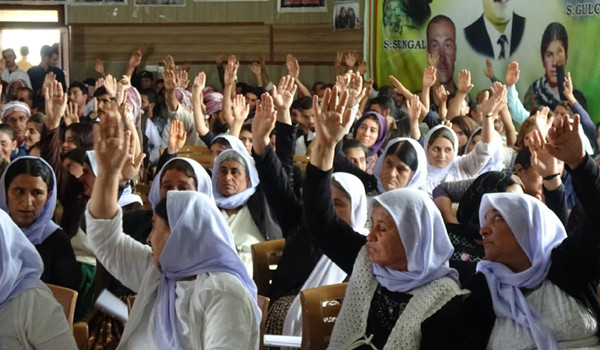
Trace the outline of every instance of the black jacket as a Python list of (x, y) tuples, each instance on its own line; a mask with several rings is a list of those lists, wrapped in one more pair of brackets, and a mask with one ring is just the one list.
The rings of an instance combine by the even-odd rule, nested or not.
[[(486, 28), (483, 15), (463, 30), (467, 41), (473, 50), (480, 54), (493, 59), (494, 55), (493, 45), (497, 43), (492, 43)], [(525, 25), (525, 18), (513, 13), (511, 38), (507, 38), (510, 40), (510, 55), (512, 55), (518, 48), (523, 36)]]

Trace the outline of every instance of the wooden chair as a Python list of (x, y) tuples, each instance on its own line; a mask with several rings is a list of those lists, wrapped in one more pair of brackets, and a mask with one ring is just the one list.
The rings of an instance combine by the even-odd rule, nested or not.
[(79, 350), (83, 350), (86, 349), (88, 341), (89, 335), (88, 323), (86, 322), (78, 322), (73, 325), (73, 333), (77, 346)]
[(267, 316), (270, 300), (269, 298), (261, 295), (257, 295), (257, 303), (261, 311), (262, 315), (262, 317), (260, 325), (260, 341), (259, 350), (264, 350), (264, 337), (266, 324)]
[(251, 246), (251, 251), (253, 263), (253, 279), (257, 286), (258, 295), (269, 295), (270, 286), (275, 269), (271, 269), (271, 265), (277, 265), (281, 258), (285, 244), (285, 239), (279, 239), (255, 244)]
[(303, 172), (307, 171), (306, 170), (307, 165), (310, 159), (310, 156), (306, 155), (294, 155), (293, 159), (294, 165), (298, 166), (301, 170)]
[(212, 155), (211, 157), (210, 153), (206, 154), (202, 153), (178, 153), (178, 157), (183, 157), (192, 159), (196, 161), (203, 167), (208, 169), (212, 168), (213, 160)]
[(345, 294), (347, 283), (328, 285), (304, 290), (300, 292), (300, 297), (302, 309), (302, 342), (301, 349), (311, 349), (313, 350), (326, 349), (329, 343), (330, 337)]
[(68, 323), (71, 328), (73, 328), (74, 315), (78, 292), (74, 290), (67, 288), (50, 284), (46, 284), (51, 291), (58, 302), (63, 308)]
[(136, 193), (142, 198), (143, 204), (143, 209), (152, 209), (151, 204), (149, 201), (149, 194), (152, 183), (137, 183), (135, 187)]

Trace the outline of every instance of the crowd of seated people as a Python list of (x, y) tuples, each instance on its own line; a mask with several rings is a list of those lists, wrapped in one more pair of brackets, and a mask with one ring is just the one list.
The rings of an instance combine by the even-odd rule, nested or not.
[[(395, 76), (377, 86), (365, 79), (365, 64), (351, 51), (339, 55), (345, 71), (307, 88), (300, 79), (298, 59), (286, 56), (286, 75), (272, 82), (262, 61), (251, 64), (256, 87), (237, 80), (240, 63), (234, 55), (219, 58), (215, 71), (192, 74), (167, 55), (161, 77), (139, 69), (144, 53), (135, 50), (121, 79), (105, 73), (101, 60), (94, 63), (100, 78), (64, 85), (64, 76), (50, 62), (54, 51), (48, 51), (26, 86), (9, 88), (7, 80), (0, 118), (0, 349), (76, 349), (69, 325), (45, 284), (62, 286), (78, 292), (75, 320), (89, 323), (88, 349), (258, 349), (262, 319), (266, 322), (266, 334), (301, 336), (302, 328), (301, 290), (347, 282), (346, 293), (329, 342), (330, 349), (548, 349), (571, 348), (600, 349), (600, 308), (596, 291), (600, 281), (600, 235), (597, 214), (600, 209), (600, 169), (595, 160), (600, 136), (569, 73), (564, 79), (564, 102), (555, 98), (545, 77), (533, 83), (522, 103), (514, 87), (519, 78), (518, 62), (510, 63), (503, 82), (493, 77), (488, 90), (472, 91), (471, 72), (462, 69), (450, 94), (440, 82), (433, 53), (423, 73), (423, 91), (409, 91)], [(251, 246), (283, 237), (286, 243), (269, 289), (270, 307), (264, 316), (258, 305)], [(105, 288), (132, 306), (126, 324), (94, 306), (95, 298)], [(203, 161), (191, 159), (184, 147), (205, 146)], [(209, 74), (215, 74), (222, 86), (206, 86)], [(300, 154), (307, 163), (301, 170), (294, 158)]]

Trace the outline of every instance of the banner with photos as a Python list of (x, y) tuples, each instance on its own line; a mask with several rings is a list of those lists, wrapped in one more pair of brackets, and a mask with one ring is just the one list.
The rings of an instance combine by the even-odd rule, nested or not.
[[(412, 91), (421, 90), (423, 70), (428, 66), (427, 52), (437, 53), (440, 57), (437, 64), (438, 76), (447, 83), (455, 82), (461, 69), (470, 69), (474, 86), (471, 95), (491, 86), (491, 80), (485, 73), (487, 59), (496, 79), (503, 81), (508, 64), (512, 61), (519, 62), (520, 78), (516, 86), (522, 101), (529, 89), (537, 89), (559, 97), (558, 85), (563, 76), (556, 65), (563, 66), (565, 74), (570, 72), (575, 88), (581, 92), (589, 113), (596, 122), (600, 121), (600, 100), (592, 98), (600, 93), (600, 61), (597, 56), (600, 51), (600, 42), (596, 38), (600, 30), (600, 0), (450, 0), (420, 1), (398, 0), (368, 0), (365, 5), (365, 56), (370, 66), (370, 75), (378, 85), (390, 85), (388, 75), (394, 75)], [(525, 100), (525, 108), (534, 107)]]

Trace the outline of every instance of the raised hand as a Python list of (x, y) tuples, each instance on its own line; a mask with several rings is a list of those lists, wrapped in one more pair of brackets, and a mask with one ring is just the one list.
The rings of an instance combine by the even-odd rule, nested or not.
[(46, 122), (45, 121), (46, 127), (50, 130), (56, 129), (59, 125), (61, 119), (65, 112), (67, 106), (68, 96), (63, 91), (61, 82), (54, 81), (44, 87)]
[(318, 96), (313, 96), (313, 106), (316, 122), (316, 139), (320, 145), (327, 147), (332, 148), (343, 138), (350, 123), (352, 122), (350, 118), (351, 110), (349, 109), (344, 110), (348, 97), (348, 92), (343, 92), (338, 104), (337, 97), (338, 93), (336, 85), (332, 90), (326, 89), (323, 98), (322, 104), (319, 106)]
[(119, 115), (118, 108), (116, 101), (110, 101), (110, 108), (105, 114), (103, 118), (93, 127), (94, 139), (94, 149), (96, 152), (96, 158), (98, 166), (98, 172), (97, 176), (107, 175), (108, 176), (113, 176), (120, 173), (126, 161), (132, 161), (130, 157), (133, 153), (133, 144), (132, 135), (130, 131), (123, 132), (121, 125), (121, 116)]
[(118, 81), (117, 86), (117, 92), (116, 96), (117, 98), (117, 102), (120, 106), (126, 99), (126, 92), (131, 86), (130, 77), (127, 75), (123, 75), (121, 79), (121, 80)]
[(484, 73), (488, 78), (492, 79), (496, 78), (495, 77), (491, 60), (490, 59), (486, 59), (486, 69), (484, 69)]
[(44, 80), (42, 87), (42, 90), (43, 92), (46, 87), (51, 87), (56, 78), (55, 74), (52, 72), (50, 72), (45, 75)]
[(458, 92), (464, 94), (468, 94), (474, 86), (471, 82), (471, 75), (470, 71), (464, 69), (460, 71), (458, 78), (458, 82), (457, 86)]
[(246, 99), (245, 98), (242, 94), (238, 94), (235, 99), (232, 100), (233, 114), (234, 120), (243, 123), (249, 115), (250, 105), (246, 103)]
[(186, 89), (188, 88), (189, 84), (188, 72), (185, 70), (181, 70), (176, 72), (176, 85), (181, 88)]
[(567, 72), (567, 74), (565, 77), (563, 85), (564, 89), (564, 95), (567, 100), (569, 104), (575, 104), (577, 101), (575, 97), (573, 92), (574, 88), (570, 72)]
[(163, 61), (163, 64), (165, 68), (165, 72), (167, 70), (175, 71), (176, 69), (175, 61), (171, 55), (167, 55)]
[(439, 60), (439, 54), (435, 53), (428, 53), (427, 56), (427, 58), (429, 66), (433, 66), (436, 67)]
[(216, 56), (216, 65), (219, 67), (221, 67), (223, 64), (225, 60), (225, 53), (223, 52), (219, 52)]
[(540, 110), (536, 111), (535, 117), (536, 127), (544, 136), (544, 137), (547, 135), (553, 124), (554, 118), (550, 116), (549, 115), (550, 110), (548, 107), (544, 107)]
[(334, 66), (337, 73), (342, 67), (342, 62), (344, 57), (344, 53), (342, 51), (338, 51), (334, 60)]
[(361, 100), (362, 100), (366, 93), (366, 88), (363, 88), (363, 80), (361, 75), (359, 72), (353, 73), (349, 72), (350, 80), (347, 86), (348, 98), (347, 107), (351, 108), (359, 104)]
[(203, 72), (199, 72), (197, 76), (195, 78), (192, 87), (192, 94), (193, 98), (202, 98), (202, 94), (205, 87), (206, 81), (206, 74)]
[(225, 85), (235, 85), (235, 82), (237, 78), (237, 72), (239, 67), (239, 63), (234, 55), (231, 55), (228, 60), (227, 64), (225, 68), (224, 81)]
[(129, 58), (128, 65), (131, 68), (137, 68), (141, 63), (141, 61), (143, 56), (142, 51), (138, 49), (138, 50), (133, 51)]
[(286, 57), (286, 68), (288, 71), (288, 75), (289, 75), (295, 79), (298, 79), (300, 69), (298, 61), (293, 55), (289, 54)]
[(192, 88), (192, 101), (194, 121), (196, 130), (201, 137), (207, 134), (209, 130), (205, 120), (206, 109), (203, 100), (203, 90), (205, 86), (206, 80), (206, 76), (204, 72), (199, 72), (194, 81)]
[(182, 122), (176, 119), (171, 124), (169, 132), (168, 147), (167, 149), (168, 153), (172, 155), (178, 153), (180, 149), (184, 146), (187, 138), (187, 134), (183, 127)]
[(273, 89), (271, 90), (272, 98), (272, 102), (278, 111), (286, 110), (290, 108), (293, 102), (297, 87), (295, 83), (295, 80), (292, 76), (288, 75), (282, 77), (279, 82), (278, 86), (273, 86)]
[(361, 76), (364, 76), (367, 70), (367, 61), (363, 59), (361, 59), (358, 64), (357, 71)]
[(338, 93), (342, 93), (346, 91), (350, 82), (352, 74), (352, 71), (348, 71), (350, 72), (340, 75), (336, 76), (336, 84), (335, 84), (338, 88)]
[(255, 75), (260, 75), (262, 72), (261, 65), (257, 62), (252, 62), (250, 68), (251, 72)]
[(520, 74), (518, 62), (514, 61), (512, 61), (509, 65), (507, 69), (505, 78), (506, 86), (508, 87), (512, 86), (518, 82)]
[(432, 87), (435, 83), (436, 80), (437, 70), (434, 66), (428, 66), (424, 71), (424, 73), (422, 81), (423, 85), (423, 89), (428, 89)]
[(355, 50), (351, 50), (347, 52), (346, 52), (344, 56), (344, 62), (346, 66), (350, 69), (354, 69), (353, 68), (356, 64), (359, 58), (358, 54)]
[(492, 112), (494, 115), (498, 115), (502, 109), (506, 107), (507, 105), (507, 98), (506, 100), (507, 91), (505, 85), (498, 81), (496, 81), (493, 85), (493, 95), (495, 96), (499, 96), (501, 97), (498, 104), (497, 104), (495, 108)]
[(558, 159), (563, 161), (572, 169), (577, 168), (583, 161), (585, 156), (585, 152), (583, 147), (583, 143), (579, 133), (580, 122), (580, 118), (578, 114), (573, 115), (573, 123), (571, 124), (568, 116), (564, 116), (557, 120), (554, 127), (549, 130), (548, 137), (548, 143), (545, 145), (549, 153)]
[(449, 96), (449, 93), (441, 83), (439, 86), (434, 89), (434, 95), (433, 93), (434, 102), (437, 106), (441, 106), (445, 104), (446, 104), (447, 101)]
[(175, 74), (173, 70), (164, 70), (163, 73), (164, 86), (166, 91), (174, 91), (176, 87), (176, 79)]
[(404, 86), (398, 79), (391, 75), (389, 77), (390, 81), (395, 88), (396, 93), (398, 93), (402, 95), (407, 99), (411, 98), (413, 94), (407, 89)]
[(415, 94), (411, 99), (406, 100), (406, 102), (408, 109), (408, 115), (410, 122), (416, 122), (418, 125), (421, 109), (419, 97), (419, 96)]
[(535, 170), (543, 177), (555, 174), (559, 172), (558, 163), (557, 159), (551, 154), (545, 146), (545, 144), (543, 136), (539, 130), (534, 130), (528, 134), (529, 139), (528, 146), (531, 153), (530, 161), (533, 168)]
[(66, 126), (68, 126), (74, 123), (79, 123), (78, 109), (78, 105), (76, 103), (68, 102), (68, 105), (65, 111), (65, 122)]
[(263, 154), (266, 147), (270, 141), (269, 136), (271, 132), (275, 127), (276, 117), (273, 100), (269, 94), (265, 93), (261, 97), (260, 101), (257, 102), (255, 114), (252, 124), (252, 128), (253, 142), (252, 146), (256, 154)]
[(104, 76), (105, 76), (105, 72), (104, 63), (100, 58), (96, 58), (94, 61), (94, 71), (98, 73), (99, 75)]
[(104, 86), (107, 92), (111, 97), (115, 97), (117, 92), (117, 80), (112, 75), (108, 74), (104, 78), (100, 78), (99, 81), (102, 87), (103, 86)]

